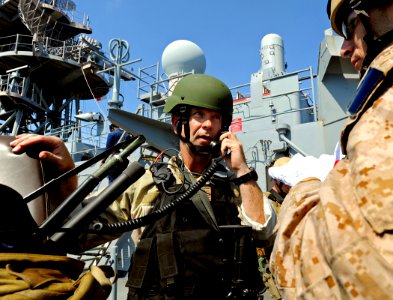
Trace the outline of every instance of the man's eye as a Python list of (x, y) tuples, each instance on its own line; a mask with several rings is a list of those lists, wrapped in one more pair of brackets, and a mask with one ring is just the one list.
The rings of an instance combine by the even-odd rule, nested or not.
[(195, 112), (194, 115), (196, 117), (202, 117), (203, 115), (203, 113), (201, 112)]

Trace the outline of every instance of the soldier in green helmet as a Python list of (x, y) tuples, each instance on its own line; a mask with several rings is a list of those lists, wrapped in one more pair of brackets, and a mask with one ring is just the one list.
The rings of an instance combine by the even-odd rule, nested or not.
[[(136, 247), (129, 273), (129, 299), (258, 299), (262, 286), (261, 280), (258, 270), (255, 247), (251, 246), (248, 255), (243, 242), (233, 251), (237, 238), (227, 233), (236, 229), (242, 231), (245, 227), (255, 240), (265, 242), (271, 238), (276, 219), (275, 212), (268, 200), (263, 194), (257, 183), (257, 174), (253, 168), (248, 167), (240, 141), (228, 130), (232, 119), (233, 101), (230, 89), (221, 81), (205, 74), (193, 74), (184, 77), (177, 84), (165, 103), (164, 112), (170, 113), (173, 131), (179, 138), (179, 153), (166, 161), (158, 161), (136, 182), (127, 189), (99, 218), (110, 223), (125, 221), (145, 216), (171, 203), (191, 187), (212, 166), (214, 157), (222, 157), (214, 174), (200, 190), (161, 219), (143, 228), (135, 229), (132, 234)], [(93, 247), (118, 236), (90, 236), (80, 240), (82, 250)], [(235, 252), (239, 250), (247, 255), (234, 264), (231, 260)], [(25, 146), (36, 136), (23, 137), (24, 141), (13, 145)], [(251, 268), (245, 269), (246, 263), (243, 259), (249, 260)]]

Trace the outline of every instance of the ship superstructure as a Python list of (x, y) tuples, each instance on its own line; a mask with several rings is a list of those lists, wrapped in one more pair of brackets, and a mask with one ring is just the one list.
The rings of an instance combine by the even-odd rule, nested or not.
[[(358, 83), (358, 74), (348, 61), (340, 57), (339, 52), (342, 42), (341, 38), (333, 35), (331, 30), (327, 30), (319, 52), (319, 59), (317, 75), (311, 67), (287, 73), (284, 52), (284, 42), (278, 34), (266, 34), (261, 41), (261, 68), (251, 75), (250, 82), (231, 88), (234, 100), (234, 111), (232, 124), (230, 130), (236, 133), (243, 144), (248, 164), (258, 170), (260, 187), (268, 191), (270, 183), (267, 173), (267, 169), (275, 158), (282, 156), (292, 156), (296, 153), (318, 157), (323, 154), (333, 154), (336, 145), (339, 140), (341, 128), (346, 117), (347, 102), (351, 97)], [(191, 41), (179, 40), (169, 44), (163, 52), (161, 61), (164, 72), (160, 73), (160, 64), (140, 69), (138, 80), (138, 97), (141, 101), (135, 114), (119, 110), (109, 110), (109, 118), (133, 134), (143, 134), (150, 145), (158, 151), (177, 147), (177, 137), (172, 134), (168, 115), (162, 112), (165, 100), (170, 94), (177, 81), (182, 77), (192, 73), (203, 73), (207, 65), (202, 49)]]
[[(74, 156), (75, 160), (85, 159), (96, 154), (96, 150), (105, 146), (105, 137), (99, 138), (105, 116), (100, 112), (79, 115), (81, 101), (89, 99), (99, 99), (108, 93), (114, 82), (113, 76), (118, 72), (120, 80), (134, 80), (132, 74), (124, 67), (119, 70), (116, 64), (117, 53), (108, 58), (102, 50), (102, 44), (90, 36), (92, 32), (87, 15), (80, 15), (74, 2), (70, 0), (1, 0), (0, 5), (0, 105), (0, 133), (14, 135), (26, 132), (57, 135), (72, 143), (73, 151), (81, 153)], [(96, 123), (97, 137), (87, 144), (81, 142), (82, 134), (80, 128), (81, 121)], [(80, 151), (89, 149), (94, 149), (85, 155)]]

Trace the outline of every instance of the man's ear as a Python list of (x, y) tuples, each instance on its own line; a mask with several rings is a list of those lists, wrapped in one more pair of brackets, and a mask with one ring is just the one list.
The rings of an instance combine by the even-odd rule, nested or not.
[(171, 120), (172, 128), (175, 134), (179, 134), (177, 132), (177, 124), (180, 118), (179, 116), (173, 115), (172, 114)]

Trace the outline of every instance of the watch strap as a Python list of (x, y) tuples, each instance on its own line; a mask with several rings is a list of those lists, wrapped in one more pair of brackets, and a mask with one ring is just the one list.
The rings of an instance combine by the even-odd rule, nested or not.
[(231, 181), (237, 185), (239, 185), (247, 182), (251, 180), (257, 181), (258, 180), (258, 176), (256, 171), (254, 168), (250, 167), (250, 172), (247, 173), (237, 178), (235, 178)]

